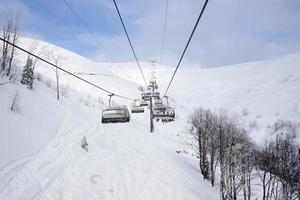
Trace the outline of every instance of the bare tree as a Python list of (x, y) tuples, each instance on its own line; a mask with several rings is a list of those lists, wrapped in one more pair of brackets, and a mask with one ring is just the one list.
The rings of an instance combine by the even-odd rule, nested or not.
[(241, 161), (240, 165), (241, 177), (241, 186), (243, 190), (243, 192), (244, 200), (250, 200), (251, 198), (251, 185), (252, 173), (254, 166), (254, 148), (255, 148), (253, 143), (251, 143), (249, 139), (244, 139), (242, 142), (242, 144), (240, 150)]
[[(2, 28), (2, 36), (4, 40), (9, 41), (10, 41), (12, 25), (12, 20), (11, 18), (7, 18), (7, 15), (4, 15), (0, 18), (2, 18), (1, 24)], [(7, 42), (3, 41), (2, 46), (2, 52), (1, 65), (1, 69), (2, 71), (5, 70), (8, 58), (9, 46)]]
[(219, 114), (212, 113), (209, 109), (198, 108), (190, 115), (189, 122), (191, 126), (189, 131), (192, 135), (194, 140), (192, 147), (196, 147), (197, 153), (199, 157), (199, 164), (201, 173), (205, 179), (210, 180), (212, 186), (214, 186), (216, 165), (220, 167), (220, 200), (228, 199), (237, 200), (240, 195), (245, 200), (250, 200), (252, 195), (251, 186), (251, 181), (254, 167), (258, 173), (262, 183), (262, 200), (279, 200), (283, 199), (288, 200), (293, 200), (300, 199), (300, 145), (295, 142), (295, 135), (300, 129), (300, 124), (281, 120), (277, 121), (271, 128), (273, 135), (276, 135), (276, 139), (270, 142), (266, 143), (264, 147), (260, 149), (255, 146), (248, 137), (246, 130), (240, 127), (236, 118), (230, 116), (222, 110)]
[[(18, 28), (19, 14), (14, 20), (14, 22), (12, 28), (12, 44), (16, 44), (18, 39), (19, 30)], [(11, 69), (12, 65), (12, 63), (15, 53), (15, 48), (16, 47), (12, 46), (10, 55), (9, 60), (8, 68), (7, 72), (7, 76), (11, 75), (10, 74)]]
[(211, 126), (209, 133), (208, 140), (209, 157), (210, 163), (209, 161), (210, 167), (210, 181), (212, 186), (216, 185), (215, 184), (215, 174), (216, 168), (219, 162), (219, 144), (217, 131), (217, 127), (216, 125), (218, 120), (216, 116), (212, 115), (211, 116), (210, 118), (209, 118)]
[(57, 100), (61, 99), (60, 98), (60, 72), (61, 70), (57, 68), (61, 63), (64, 58), (63, 56), (58, 54), (57, 51), (57, 49), (52, 49), (54, 50), (45, 50), (46, 53), (49, 58), (54, 61), (55, 66), (58, 66), (54, 68), (56, 84)]
[(197, 143), (197, 149), (199, 157), (200, 169), (204, 179), (210, 180), (212, 187), (215, 183), (215, 172), (217, 165), (219, 165), (221, 174), (220, 181), (220, 194), (221, 200), (229, 198), (236, 200), (240, 192), (243, 192), (244, 200), (249, 200), (251, 197), (251, 174), (253, 166), (253, 161), (251, 143), (245, 130), (239, 127), (235, 118), (228, 116), (226, 112), (222, 111), (218, 114), (213, 113), (207, 109), (199, 108), (194, 110), (194, 111), (190, 117), (190, 122), (192, 126), (191, 130), (195, 143)]
[(203, 176), (203, 178), (209, 180), (209, 171), (208, 150), (208, 137), (210, 126), (209, 118), (211, 114), (209, 110), (206, 110), (202, 108), (197, 108), (190, 117), (190, 122), (192, 126), (191, 133), (193, 137), (198, 145), (197, 148), (200, 160), (199, 159), (199, 164), (201, 172)]
[[(30, 52), (34, 52), (36, 55), (40, 56), (44, 56), (48, 54), (49, 53), (51, 53), (46, 46), (41, 46), (39, 42), (37, 41), (33, 41), (30, 47)], [(36, 65), (40, 60), (38, 58), (34, 57), (33, 59), (32, 57), (33, 63), (33, 70), (35, 70)]]
[[(16, 44), (18, 39), (19, 32), (18, 23), (20, 14), (15, 14), (12, 12), (8, 11), (3, 14), (1, 18), (2, 18), (1, 23), (2, 35), (3, 39), (8, 41), (12, 43), (12, 44)], [(7, 67), (6, 75), (9, 76), (11, 71), (12, 66), (12, 62), (15, 54), (15, 48), (14, 46), (10, 46), (7, 42), (3, 41), (2, 46), (1, 70), (4, 71)]]
[(18, 102), (19, 101), (18, 98), (19, 100), (18, 91), (16, 91), (14, 96), (13, 99), (12, 103), (10, 107), (10, 110), (13, 112), (18, 112), (19, 111), (19, 107)]
[(300, 187), (299, 189), (300, 181), (300, 146), (295, 141), (295, 134), (297, 131), (299, 125), (288, 121), (278, 121), (273, 125), (273, 129), (276, 135), (276, 139), (270, 142), (266, 143), (264, 147), (256, 153), (256, 157), (255, 161), (256, 166), (262, 173), (261, 177), (263, 190), (263, 200), (276, 199), (281, 199), (292, 200), (300, 198)]
[[(57, 96), (57, 100), (59, 100), (60, 96), (60, 89), (59, 84), (60, 78), (59, 74), (60, 76), (60, 71), (57, 67), (55, 70), (56, 82), (56, 86)], [(58, 62), (59, 61), (56, 61), (56, 67)]]

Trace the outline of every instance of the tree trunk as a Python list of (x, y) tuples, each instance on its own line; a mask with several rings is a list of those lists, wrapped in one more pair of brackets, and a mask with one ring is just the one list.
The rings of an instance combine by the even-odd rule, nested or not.
[[(211, 150), (210, 161), (210, 179), (212, 187), (214, 187), (215, 181), (215, 174), (214, 167), (215, 159), (214, 150)], [(214, 148), (213, 146), (212, 148)]]
[(268, 172), (264, 171), (263, 174), (262, 182), (263, 186), (263, 196), (262, 200), (266, 200), (266, 173)]
[(251, 171), (248, 175), (247, 180), (246, 179), (247, 183), (248, 195), (248, 199), (246, 200), (250, 200), (251, 198)]
[(60, 97), (59, 84), (59, 71), (58, 70), (60, 69), (56, 68), (56, 81), (57, 85), (56, 83), (57, 87), (57, 99), (58, 101)]
[[(16, 19), (13, 26), (13, 33), (10, 34), (13, 34), (12, 39), (12, 44), (16, 44), (18, 37), (18, 30), (17, 19)], [(11, 69), (12, 65), (12, 63), (14, 56), (15, 52), (15, 48), (13, 45), (12, 48), (11, 53), (9, 59), (9, 63), (8, 67), (7, 76), (11, 75), (10, 74)]]
[(9, 63), (7, 72), (7, 76), (11, 75), (10, 74), (11, 69), (12, 65), (12, 59), (13, 61), (15, 47), (13, 45), (11, 55), (9, 59)]

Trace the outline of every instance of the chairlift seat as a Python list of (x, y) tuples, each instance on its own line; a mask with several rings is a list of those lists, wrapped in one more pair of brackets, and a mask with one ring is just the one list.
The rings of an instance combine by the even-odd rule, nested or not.
[(117, 107), (111, 107), (106, 109), (102, 111), (102, 123), (122, 122), (129, 122), (130, 120), (130, 115), (128, 110), (126, 106), (119, 106)]

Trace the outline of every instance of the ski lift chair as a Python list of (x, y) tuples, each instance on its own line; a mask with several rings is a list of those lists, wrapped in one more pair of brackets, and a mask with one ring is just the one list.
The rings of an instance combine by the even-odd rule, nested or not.
[(131, 109), (131, 113), (144, 113), (144, 107), (142, 106), (133, 106)]
[(130, 120), (130, 116), (129, 112), (127, 108), (127, 106), (119, 106), (117, 107), (110, 107), (102, 111), (102, 118), (101, 122), (104, 123), (122, 122), (129, 122)]

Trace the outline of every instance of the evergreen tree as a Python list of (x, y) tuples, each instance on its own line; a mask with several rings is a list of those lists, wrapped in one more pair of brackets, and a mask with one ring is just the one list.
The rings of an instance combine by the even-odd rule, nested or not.
[(26, 66), (25, 64), (22, 75), (21, 83), (25, 85), (27, 85), (28, 90), (29, 89), (32, 89), (33, 85), (34, 74), (33, 69), (33, 62), (31, 58), (29, 57), (28, 57), (26, 62)]

